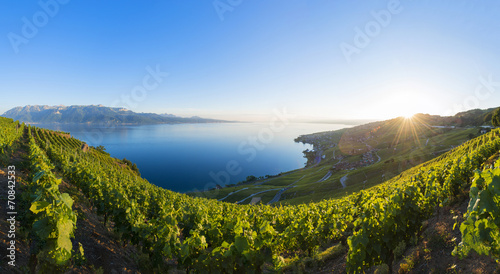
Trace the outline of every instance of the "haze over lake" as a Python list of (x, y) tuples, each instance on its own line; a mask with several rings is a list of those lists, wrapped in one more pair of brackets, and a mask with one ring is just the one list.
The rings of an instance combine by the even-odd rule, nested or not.
[(126, 158), (137, 164), (143, 177), (154, 184), (173, 191), (184, 192), (214, 187), (216, 183), (223, 185), (236, 183), (243, 180), (250, 175), (258, 176), (272, 175), (304, 167), (306, 160), (303, 156), (302, 150), (313, 148), (311, 146), (293, 142), (299, 135), (344, 128), (350, 126), (335, 124), (310, 124), (300, 123), (288, 125), (278, 132), (271, 130), (268, 123), (221, 123), (219, 124), (172, 124), (106, 127), (82, 125), (41, 124), (36, 126), (45, 128), (70, 132), (72, 136), (84, 141), (93, 146), (103, 145), (111, 156), (121, 159)]

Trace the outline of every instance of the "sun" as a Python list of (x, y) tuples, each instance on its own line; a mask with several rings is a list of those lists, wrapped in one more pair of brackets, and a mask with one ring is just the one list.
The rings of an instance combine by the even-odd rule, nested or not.
[(407, 119), (411, 119), (415, 114), (419, 112), (419, 107), (421, 106), (422, 98), (415, 92), (407, 91), (402, 92), (392, 92), (387, 94), (383, 99), (383, 103), (381, 104), (379, 109), (384, 112), (388, 116), (392, 116), (392, 118), (398, 117), (402, 117)]
[(406, 119), (412, 119), (415, 115), (417, 112), (417, 111), (414, 105), (412, 105), (409, 103), (404, 103), (398, 102), (400, 103), (395, 103), (394, 107), (393, 105), (393, 110), (396, 117), (402, 117)]
[(406, 113), (402, 115), (403, 118), (408, 119), (412, 119), (415, 115), (417, 113)]

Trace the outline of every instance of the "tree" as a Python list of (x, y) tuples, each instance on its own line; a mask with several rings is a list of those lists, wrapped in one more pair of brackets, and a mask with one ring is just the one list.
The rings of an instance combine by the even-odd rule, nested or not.
[(127, 160), (129, 159), (123, 158), (122, 162), (128, 165), (128, 166), (132, 166), (132, 165), (131, 161)]
[(488, 123), (492, 121), (493, 112), (495, 111), (493, 111), (485, 115), (483, 122), (486, 123)]
[(110, 154), (105, 151), (106, 149), (104, 146), (100, 145), (101, 146), (93, 147), (93, 148), (98, 151), (104, 154), (109, 156)]
[(492, 125), (496, 127), (499, 127), (500, 125), (500, 108), (499, 108), (493, 113), (492, 120)]
[(303, 157), (307, 159), (307, 163), (306, 166), (314, 165), (316, 157), (316, 151), (307, 149), (303, 151), (304, 156)]
[(134, 162), (131, 167), (131, 170), (135, 172), (138, 176), (141, 176), (140, 172), (136, 164)]

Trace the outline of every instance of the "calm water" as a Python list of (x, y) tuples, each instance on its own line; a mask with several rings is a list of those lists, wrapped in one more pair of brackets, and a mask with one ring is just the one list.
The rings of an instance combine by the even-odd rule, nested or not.
[(221, 185), (236, 183), (243, 180), (250, 175), (259, 176), (272, 175), (303, 167), (306, 161), (301, 151), (312, 147), (293, 142), (298, 135), (349, 127), (344, 125), (330, 124), (291, 124), (283, 128), (271, 128), (268, 123), (225, 123), (223, 124), (200, 124), (156, 125), (105, 127), (74, 125), (36, 125), (41, 127), (69, 132), (75, 137), (93, 146), (103, 145), (112, 156), (121, 159), (126, 158), (137, 164), (143, 177), (152, 183), (165, 188), (180, 192), (184, 192), (214, 187), (216, 182)]

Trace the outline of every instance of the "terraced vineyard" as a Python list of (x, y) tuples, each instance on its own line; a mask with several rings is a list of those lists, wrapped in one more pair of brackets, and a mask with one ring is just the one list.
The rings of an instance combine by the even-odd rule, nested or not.
[[(340, 243), (348, 248), (347, 259), (347, 271), (359, 273), (375, 265), (386, 264), (391, 268), (394, 257), (394, 251), (401, 242), (407, 242), (422, 229), (422, 223), (440, 206), (448, 203), (458, 194), (469, 187), (475, 171), (482, 168), (483, 163), (500, 149), (500, 131), (496, 130), (467, 142), (432, 160), (409, 170), (379, 185), (336, 199), (329, 199), (319, 202), (287, 206), (255, 205), (240, 205), (211, 199), (197, 198), (163, 189), (149, 183), (121, 162), (101, 151), (91, 148), (87, 152), (81, 149), (82, 142), (63, 134), (37, 128), (20, 126), (28, 137), (32, 161), (30, 190), (38, 196), (31, 200), (30, 210), (33, 214), (32, 234), (47, 245), (42, 249), (33, 251), (41, 254), (42, 262), (48, 268), (63, 269), (78, 252), (70, 253), (68, 249), (76, 220), (69, 195), (59, 191), (57, 174), (81, 190), (89, 200), (94, 211), (103, 217), (103, 222), (112, 226), (121, 241), (133, 244), (148, 256), (156, 271), (162, 272), (170, 268), (199, 272), (226, 272), (231, 273), (273, 271), (283, 269), (297, 258), (310, 257), (327, 247)], [(498, 235), (497, 212), (499, 194), (496, 188), (498, 178), (486, 172), (473, 182), (472, 200), (467, 219), (461, 226), (465, 241), (459, 249), (464, 255), (471, 245), (498, 259), (499, 242), (484, 243)], [(1, 119), (2, 132), (8, 132), (11, 139), (19, 138), (18, 123)], [(478, 203), (477, 195), (482, 198), (489, 194), (496, 206)], [(469, 227), (483, 227), (487, 224), (478, 237)], [(491, 215), (484, 215), (483, 205)]]
[(0, 119), (0, 128), (2, 129), (0, 132), (0, 154), (5, 154), (5, 150), (9, 149), (13, 144), (14, 142), (20, 138), (24, 131), (24, 124), (20, 124), (16, 121), (15, 123), (12, 119), (8, 119), (2, 118), (4, 119)]
[(234, 203), (247, 204), (251, 203), (252, 198), (259, 198), (262, 203), (293, 205), (311, 202), (318, 202), (324, 199), (337, 198), (371, 187), (397, 176), (402, 172), (432, 159), (473, 138), (478, 135), (479, 129), (475, 127), (433, 127), (428, 125), (425, 119), (411, 119), (397, 118), (339, 130), (323, 132), (300, 136), (294, 141), (306, 143), (314, 146), (314, 151), (305, 151), (305, 156), (308, 160), (307, 167), (257, 180), (241, 183), (210, 191), (189, 193), (189, 195), (208, 198), (212, 198)]

